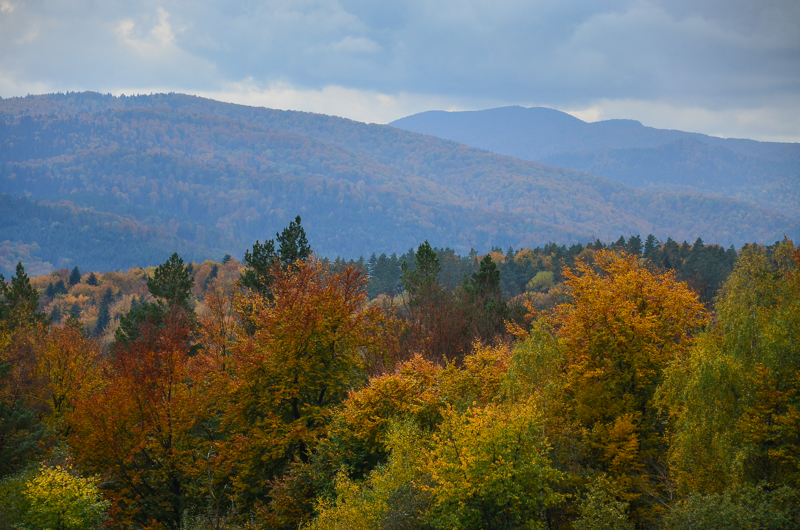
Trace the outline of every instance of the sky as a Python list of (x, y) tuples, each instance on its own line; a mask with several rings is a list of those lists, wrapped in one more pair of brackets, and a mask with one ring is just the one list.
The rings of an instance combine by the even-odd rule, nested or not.
[(475, 110), (508, 105), (543, 106), (564, 110), (586, 121), (616, 118), (636, 119), (649, 126), (699, 132), (718, 136), (800, 142), (800, 3), (796, 0), (579, 0), (567, 2), (531, 0), (156, 0), (0, 0), (0, 97), (57, 92), (91, 90), (106, 93), (184, 92), (236, 103), (326, 113), (367, 122), (383, 123), (424, 110)]

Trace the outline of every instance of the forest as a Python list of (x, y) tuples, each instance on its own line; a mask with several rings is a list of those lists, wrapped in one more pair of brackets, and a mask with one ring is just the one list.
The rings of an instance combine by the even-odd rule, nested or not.
[[(534, 248), (553, 240), (568, 244), (608, 241), (618, 235), (648, 234), (693, 242), (699, 237), (728, 246), (754, 241), (770, 242), (795, 233), (797, 220), (775, 209), (732, 198), (699, 193), (637, 189), (595, 175), (487, 152), (461, 144), (382, 125), (370, 125), (325, 115), (240, 106), (179, 94), (119, 97), (88, 92), (0, 99), (0, 192), (36, 204), (26, 207), (36, 222), (23, 226), (0, 222), (0, 242), (11, 256), (34, 256), (54, 269), (75, 267), (66, 239), (92, 249), (94, 239), (124, 250), (132, 240), (143, 252), (120, 252), (117, 263), (83, 264), (99, 271), (158, 265), (175, 249), (186, 259), (220, 258), (226, 253), (240, 257), (253, 241), (284, 227), (295, 214), (301, 214), (319, 257), (401, 253), (423, 240), (467, 254), (472, 247), (484, 252), (494, 247)], [(8, 276), (16, 263), (9, 258)], [(51, 250), (61, 241), (62, 253)]]
[(405, 253), (333, 261), (317, 256), (298, 217), (272, 239), (253, 243), (240, 262), (227, 254), (221, 261), (185, 262), (176, 252), (158, 266), (118, 272), (81, 271), (77, 266), (30, 278), (21, 263), (8, 281), (0, 277), (0, 520), (2, 528), (280, 529), (671, 529), (796, 528), (800, 523), (800, 250), (788, 238), (769, 246), (750, 244), (739, 249), (634, 236), (608, 244), (548, 245), (465, 255), (424, 242)]

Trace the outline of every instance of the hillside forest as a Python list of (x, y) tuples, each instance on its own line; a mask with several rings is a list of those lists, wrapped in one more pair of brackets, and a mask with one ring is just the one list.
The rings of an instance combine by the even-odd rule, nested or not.
[(298, 216), (272, 239), (249, 246), (241, 262), (227, 255), (219, 261), (185, 262), (176, 252), (156, 267), (99, 273), (70, 268), (31, 278), (20, 263), (9, 280), (0, 279), (0, 520), (2, 528), (281, 529), (673, 529), (794, 528), (800, 525), (800, 250), (788, 239), (769, 246), (750, 244), (739, 249), (634, 236), (610, 244), (548, 245), (465, 255), (424, 242), (402, 255), (373, 254), (357, 261), (327, 260), (314, 253)]
[[(485, 253), (494, 247), (534, 248), (555, 241), (569, 245), (612, 240), (619, 235), (654, 234), (661, 240), (695, 241), (698, 237), (727, 246), (753, 242), (768, 243), (796, 233), (796, 211), (695, 190), (661, 190), (636, 188), (595, 175), (496, 154), (449, 141), (384, 125), (365, 124), (332, 116), (241, 106), (176, 93), (118, 97), (87, 92), (0, 99), (0, 271), (10, 277), (18, 261), (23, 261), (31, 273), (44, 274), (76, 266), (99, 272), (159, 265), (176, 251), (188, 261), (243, 255), (252, 242), (283, 228), (299, 213), (320, 257), (401, 253), (425, 240), (465, 255), (473, 248)], [(775, 192), (793, 201), (791, 192)]]

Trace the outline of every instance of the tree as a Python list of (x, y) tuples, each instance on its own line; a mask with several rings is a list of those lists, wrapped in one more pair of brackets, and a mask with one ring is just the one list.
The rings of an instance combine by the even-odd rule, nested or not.
[(110, 306), (113, 297), (111, 289), (109, 286), (104, 293), (102, 298), (94, 331), (94, 336), (100, 336), (111, 321), (110, 312)]
[(11, 329), (37, 322), (42, 323), (46, 321), (46, 316), (38, 312), (39, 295), (35, 288), (31, 286), (30, 281), (21, 262), (16, 266), (16, 275), (11, 278), (10, 284), (6, 282), (4, 277), (0, 273), (0, 322), (4, 323)]
[(468, 319), (465, 306), (459, 302), (454, 292), (445, 290), (438, 279), (441, 269), (437, 253), (426, 240), (418, 248), (414, 256), (414, 265), (413, 269), (404, 260), (400, 280), (403, 289), (404, 315), (407, 325), (402, 344), (402, 348), (410, 354), (418, 353), (429, 359), (442, 363), (446, 360), (461, 357), (471, 344)]
[(175, 530), (180, 529), (185, 511), (193, 509), (199, 500), (187, 495), (187, 476), (183, 469), (189, 428), (196, 412), (181, 405), (187, 382), (187, 366), (190, 350), (186, 340), (189, 320), (181, 306), (170, 306), (159, 325), (142, 321), (135, 339), (114, 345), (114, 353), (103, 367), (103, 384), (79, 398), (67, 419), (73, 430), (68, 443), (82, 469), (99, 475), (107, 485), (107, 494), (112, 503), (111, 514), (115, 524), (127, 526), (161, 525)]
[[(556, 307), (554, 314), (540, 317), (539, 330), (553, 329), (561, 354), (546, 354), (556, 366), (547, 371), (557, 379), (542, 396), (549, 411), (548, 431), (561, 454), (574, 454), (569, 459), (577, 458), (596, 471), (607, 473), (625, 501), (630, 501), (633, 519), (643, 522), (654, 517), (652, 505), (658, 499), (666, 499), (668, 492), (665, 436), (667, 423), (654, 400), (654, 395), (670, 362), (686, 355), (693, 341), (693, 335), (705, 322), (705, 311), (695, 295), (670, 272), (654, 273), (641, 266), (635, 256), (600, 249), (596, 252), (594, 265), (578, 260), (575, 270), (565, 268), (564, 275), (571, 300)], [(545, 368), (523, 368), (533, 373)]]
[(48, 402), (50, 409), (47, 423), (60, 435), (68, 435), (70, 428), (64, 417), (73, 409), (76, 400), (95, 390), (100, 383), (101, 350), (98, 344), (84, 334), (82, 325), (74, 319), (70, 319), (62, 326), (53, 326), (48, 333), (38, 340), (36, 346), (37, 373), (43, 378), (46, 390), (41, 397)]
[(311, 251), (305, 232), (301, 224), (301, 219), (299, 215), (294, 220), (290, 222), (289, 226), (283, 230), (281, 234), (276, 234), (278, 245), (278, 257), (281, 263), (285, 266), (293, 264), (297, 261), (305, 261), (309, 258)]
[(676, 423), (670, 453), (675, 478), (683, 491), (721, 492), (732, 485), (768, 483), (772, 487), (785, 485), (800, 489), (800, 359), (797, 346), (800, 342), (800, 252), (789, 240), (774, 248), (770, 256), (764, 247), (745, 246), (733, 272), (724, 285), (717, 301), (717, 317), (713, 327), (699, 339), (688, 356), (680, 358), (671, 366), (660, 394), (663, 406), (670, 411)]
[(275, 240), (268, 240), (262, 244), (257, 240), (251, 251), (245, 251), (244, 260), (248, 267), (241, 275), (241, 281), (243, 286), (265, 296), (269, 295), (271, 283), (275, 280), (271, 272), (274, 262), (279, 262), (284, 269), (298, 261), (306, 262), (311, 252), (305, 232), (301, 224), (301, 219), (298, 215), (281, 233), (276, 233), (278, 244), (276, 252)]
[(38, 293), (31, 285), (20, 262), (9, 285), (0, 274), (0, 476), (16, 472), (41, 455), (48, 445), (46, 429), (41, 421), (48, 408), (42, 404), (41, 395), (44, 383), (37, 371), (36, 350), (37, 341), (47, 333), (46, 326), (47, 316), (38, 313)]
[(183, 261), (176, 252), (164, 263), (156, 267), (153, 276), (148, 278), (147, 285), (151, 295), (156, 298), (156, 302), (145, 302), (132, 307), (128, 314), (120, 318), (120, 324), (115, 333), (115, 341), (125, 347), (138, 339), (141, 326), (145, 324), (157, 327), (163, 325), (167, 315), (177, 316), (188, 319), (186, 328), (188, 333), (184, 340), (189, 340), (193, 327), (195, 315), (191, 296), (191, 291), (194, 281)]
[(69, 282), (70, 286), (73, 286), (79, 284), (81, 280), (82, 276), (78, 267), (76, 265), (72, 270), (69, 277)]
[(225, 456), (234, 466), (234, 486), (244, 506), (252, 506), (256, 499), (263, 499), (270, 490), (270, 480), (281, 475), (292, 461), (306, 462), (312, 450), (324, 434), (332, 411), (346, 396), (348, 391), (363, 384), (366, 378), (364, 360), (367, 350), (380, 347), (380, 333), (386, 317), (378, 306), (364, 307), (366, 274), (352, 265), (333, 271), (311, 256), (306, 262), (298, 261), (295, 266), (284, 269), (277, 261), (271, 272), (274, 278), (271, 301), (251, 292), (239, 302), (254, 326), (252, 335), (244, 330), (237, 331), (232, 356), (234, 374), (227, 394), (229, 400), (223, 420), (223, 428), (232, 437), (225, 450)]
[(194, 281), (188, 269), (178, 254), (174, 252), (167, 261), (156, 268), (152, 277), (148, 277), (147, 284), (149, 292), (162, 304), (172, 308), (181, 308), (187, 311), (192, 311), (194, 307), (190, 306), (191, 291)]
[(41, 466), (35, 471), (23, 472), (0, 482), (0, 498), (4, 507), (5, 522), (12, 524), (14, 528), (22, 528), (28, 530), (81, 530), (94, 527), (102, 522), (109, 503), (104, 500), (93, 478), (85, 478), (75, 475), (71, 468)]
[(562, 478), (562, 474), (550, 466), (538, 412), (528, 403), (520, 403), (514, 406), (487, 405), (468, 409), (462, 413), (449, 406), (444, 409), (442, 421), (437, 430), (428, 434), (409, 421), (395, 420), (387, 440), (391, 455), (385, 466), (375, 469), (360, 485), (342, 473), (336, 478), (336, 499), (319, 503), (318, 518), (308, 527), (312, 529), (347, 528), (418, 528), (501, 529), (534, 528), (543, 526), (545, 509), (557, 503), (563, 498), (552, 489)]

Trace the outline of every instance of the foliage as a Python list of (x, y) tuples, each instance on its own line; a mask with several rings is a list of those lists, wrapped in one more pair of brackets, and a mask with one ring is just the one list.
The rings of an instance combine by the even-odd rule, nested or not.
[(292, 461), (307, 462), (310, 453), (324, 434), (334, 407), (345, 398), (349, 390), (362, 385), (366, 380), (364, 351), (381, 347), (380, 334), (386, 316), (379, 306), (364, 308), (366, 276), (352, 266), (334, 272), (313, 257), (285, 270), (276, 263), (271, 272), (274, 279), (272, 287), (273, 299), (269, 300), (254, 294), (244, 295), (238, 307), (246, 307), (245, 317), (251, 321), (255, 329), (253, 334), (238, 329), (232, 353), (234, 373), (228, 389), (226, 412), (222, 421), (232, 440), (224, 447), (228, 458), (235, 463), (234, 487), (246, 507), (268, 490), (268, 482), (281, 474)]
[(191, 411), (180, 405), (186, 374), (189, 349), (185, 339), (187, 332), (187, 320), (180, 307), (173, 307), (166, 313), (163, 325), (142, 324), (136, 339), (115, 347), (114, 354), (104, 366), (104, 385), (76, 400), (75, 409), (68, 418), (73, 431), (68, 441), (82, 469), (99, 474), (109, 485), (107, 492), (112, 502), (111, 514), (116, 523), (146, 525), (156, 521), (169, 528), (179, 529), (184, 509), (192, 507), (193, 499), (186, 497), (186, 477), (181, 466), (187, 427), (191, 424)]
[(103, 498), (93, 477), (87, 478), (78, 476), (69, 468), (43, 466), (36, 469), (32, 469), (4, 479), (0, 484), (0, 499), (2, 499), (4, 522), (15, 528), (27, 530), (81, 530), (98, 527), (104, 518), (109, 504)]
[(585, 495), (579, 503), (580, 516), (573, 525), (576, 530), (594, 530), (598, 529), (611, 530), (633, 530), (634, 526), (628, 519), (628, 502), (618, 500), (618, 494), (615, 490), (613, 484), (601, 477), (594, 484), (590, 485)]
[[(559, 305), (551, 315), (545, 315), (531, 334), (528, 345), (519, 352), (514, 363), (514, 378), (519, 386), (537, 394), (546, 411), (548, 433), (554, 445), (555, 453), (566, 467), (585, 467), (609, 474), (625, 501), (630, 501), (634, 518), (640, 521), (656, 518), (655, 499), (668, 499), (667, 465), (665, 451), (666, 421), (654, 402), (654, 395), (669, 362), (686, 354), (692, 342), (693, 333), (704, 323), (704, 312), (695, 295), (670, 272), (652, 274), (632, 256), (601, 250), (594, 253), (594, 265), (578, 260), (576, 270), (564, 270), (571, 301)], [(557, 345), (543, 335), (551, 329), (557, 339)], [(532, 366), (528, 364), (540, 360), (546, 363)]]
[(679, 359), (671, 366), (662, 393), (662, 402), (676, 419), (676, 433), (670, 451), (678, 484), (686, 490), (717, 492), (736, 484), (757, 484), (764, 480), (774, 487), (781, 485), (799, 486), (800, 464), (797, 459), (800, 425), (798, 390), (800, 367), (797, 353), (800, 307), (800, 252), (788, 241), (768, 255), (765, 249), (753, 246), (743, 249), (742, 255), (717, 302), (717, 319), (713, 328), (697, 342), (690, 355)]
[(677, 503), (666, 516), (666, 525), (673, 530), (734, 530), (756, 528), (765, 530), (795, 528), (800, 524), (800, 496), (796, 490), (787, 486), (772, 490), (759, 486), (743, 485), (728, 489), (723, 492), (704, 495), (694, 492), (685, 499)]

